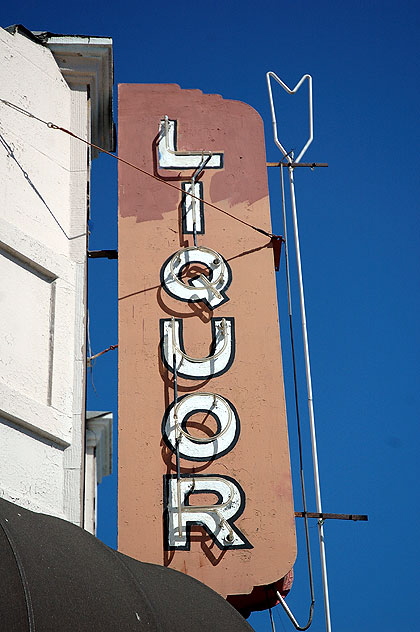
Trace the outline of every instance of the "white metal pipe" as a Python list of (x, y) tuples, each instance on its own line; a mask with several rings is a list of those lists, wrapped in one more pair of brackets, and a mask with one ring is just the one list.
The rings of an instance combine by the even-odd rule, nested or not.
[[(312, 385), (306, 314), (300, 248), (294, 181), (293, 167), (288, 166), (289, 176), (291, 204), (296, 256), (299, 291), (304, 355), (307, 389), (309, 420), (311, 440), (315, 492), (317, 512), (322, 514), (322, 508), (320, 484), (317, 448), (314, 413)], [(328, 582), (326, 563), (325, 543), (323, 525), (323, 520), (318, 520), (318, 527), (321, 567), (326, 625), (326, 631), (331, 632), (331, 625)]]

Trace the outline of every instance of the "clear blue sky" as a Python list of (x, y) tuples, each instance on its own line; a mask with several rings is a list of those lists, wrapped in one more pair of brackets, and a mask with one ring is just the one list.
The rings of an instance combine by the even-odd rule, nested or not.
[[(307, 306), (324, 511), (369, 514), (369, 523), (329, 521), (325, 524), (333, 629), (339, 632), (414, 632), (418, 631), (419, 495), (420, 386), (419, 301), (419, 72), (420, 10), (418, 2), (379, 0), (363, 2), (248, 1), (156, 3), (125, 2), (107, 6), (103, 2), (35, 3), (25, 0), (2, 7), (2, 25), (21, 23), (32, 30), (114, 37), (115, 83), (174, 83), (248, 102), (260, 112), (266, 124), (268, 161), (280, 159), (272, 138), (264, 72), (274, 70), (291, 86), (306, 72), (314, 77), (315, 139), (306, 159), (329, 163), (329, 169), (296, 172), (296, 183)], [(99, 260), (90, 262), (90, 312), (92, 349), (95, 353), (117, 342), (116, 261)], [(91, 248), (117, 248), (117, 193), (116, 164), (103, 155), (93, 165)], [(116, 351), (96, 361), (89, 390), (89, 409), (116, 411), (117, 380)], [(279, 134), (287, 147), (298, 146), (304, 135), (303, 96), (291, 99), (277, 93), (285, 126)], [(116, 475), (101, 484), (99, 503), (99, 537), (115, 545), (115, 505)], [(300, 622), (306, 621), (309, 602), (302, 538), (294, 583), (288, 602)], [(313, 632), (324, 630), (321, 587), (317, 558), (316, 523), (312, 525), (317, 601)], [(275, 232), (281, 232), (277, 174), (270, 174)], [(277, 274), (283, 337), (286, 342), (284, 272)], [(258, 632), (271, 630), (267, 612), (252, 616), (251, 623)], [(279, 606), (273, 611), (277, 630), (293, 630)], [(292, 456), (297, 474), (295, 418), (290, 414)], [(287, 387), (291, 396), (289, 347), (284, 343)], [(306, 475), (311, 488), (309, 444), (306, 438)], [(316, 510), (310, 490), (310, 509)], [(296, 494), (296, 509), (302, 508)]]

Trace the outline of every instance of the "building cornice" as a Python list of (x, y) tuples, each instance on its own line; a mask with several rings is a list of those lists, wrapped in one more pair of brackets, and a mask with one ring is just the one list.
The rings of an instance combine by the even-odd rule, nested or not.
[(95, 448), (96, 454), (97, 482), (100, 483), (103, 477), (112, 473), (112, 432), (113, 416), (112, 412), (87, 411), (86, 416), (86, 446)]
[[(112, 38), (77, 35), (56, 34), (46, 31), (31, 31), (19, 23), (5, 28), (11, 34), (19, 33), (34, 42), (50, 49), (61, 72), (68, 85), (73, 89), (79, 86), (87, 87), (91, 101), (91, 142), (109, 151), (115, 151), (115, 131), (113, 119), (113, 59)], [(92, 150), (92, 157), (96, 157), (98, 151)]]
[(70, 87), (74, 88), (81, 85), (88, 86), (91, 102), (91, 142), (109, 151), (115, 151), (115, 140), (112, 105), (113, 71), (112, 39), (104, 37), (72, 36), (48, 34), (42, 38), (51, 51), (59, 67), (64, 78)]

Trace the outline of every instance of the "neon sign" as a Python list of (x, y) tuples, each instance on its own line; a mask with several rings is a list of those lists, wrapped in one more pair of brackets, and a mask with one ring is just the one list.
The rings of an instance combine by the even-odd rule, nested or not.
[[(162, 360), (175, 377), (175, 398), (165, 414), (162, 432), (167, 444), (176, 456), (178, 474), (166, 476), (166, 515), (167, 547), (188, 549), (190, 545), (189, 526), (195, 524), (202, 525), (221, 549), (253, 547), (234, 524), (235, 518), (242, 514), (245, 504), (245, 494), (235, 479), (225, 476), (180, 474), (179, 458), (194, 461), (207, 461), (222, 457), (234, 447), (240, 435), (240, 421), (234, 406), (219, 394), (198, 392), (177, 402), (176, 383), (178, 376), (193, 380), (211, 379), (220, 375), (229, 369), (233, 362), (235, 349), (234, 318), (211, 319), (213, 336), (212, 341), (213, 353), (206, 357), (191, 357), (185, 351), (182, 340), (183, 320), (161, 320)], [(177, 251), (163, 266), (161, 273), (162, 286), (168, 294), (182, 301), (205, 303), (212, 311), (229, 300), (226, 291), (232, 280), (230, 267), (221, 254), (207, 247), (194, 245)], [(202, 201), (198, 218), (195, 210), (197, 202), (194, 196), (203, 195), (204, 186), (197, 186), (194, 181), (198, 171), (202, 173), (205, 168), (221, 168), (223, 164), (223, 153), (213, 156), (211, 152), (176, 152), (174, 139), (177, 122), (166, 118), (160, 122), (159, 166), (165, 168), (195, 169), (189, 186), (184, 184), (183, 219), (182, 227), (194, 236), (195, 244), (197, 234), (205, 235), (205, 219)], [(194, 437), (186, 429), (186, 420), (196, 411), (216, 417), (218, 427), (214, 436), (203, 438)], [(215, 493), (220, 501), (216, 504), (205, 506), (189, 506), (189, 497), (195, 493)], [(181, 277), (182, 269), (191, 264), (201, 264), (207, 270), (208, 276), (202, 273), (185, 283)]]
[(119, 188), (119, 526), (119, 550), (143, 561), (164, 565), (188, 573), (224, 595), (250, 595), (255, 587), (270, 584), (284, 577), (292, 567), (295, 555), (294, 512), (292, 496), (272, 246), (265, 152), (261, 119), (250, 106), (174, 85), (121, 85), (119, 89), (119, 154), (154, 177), (150, 178), (120, 163)]

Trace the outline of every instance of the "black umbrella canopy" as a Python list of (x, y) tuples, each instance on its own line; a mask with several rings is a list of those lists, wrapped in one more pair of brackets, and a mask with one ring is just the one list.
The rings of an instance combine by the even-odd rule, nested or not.
[(0, 498), (0, 632), (102, 632), (106, 631), (169, 632), (213, 632), (217, 631), (248, 632), (252, 629), (239, 613), (219, 595), (197, 580), (167, 568), (138, 561), (112, 550), (84, 530), (61, 519), (31, 512)]

